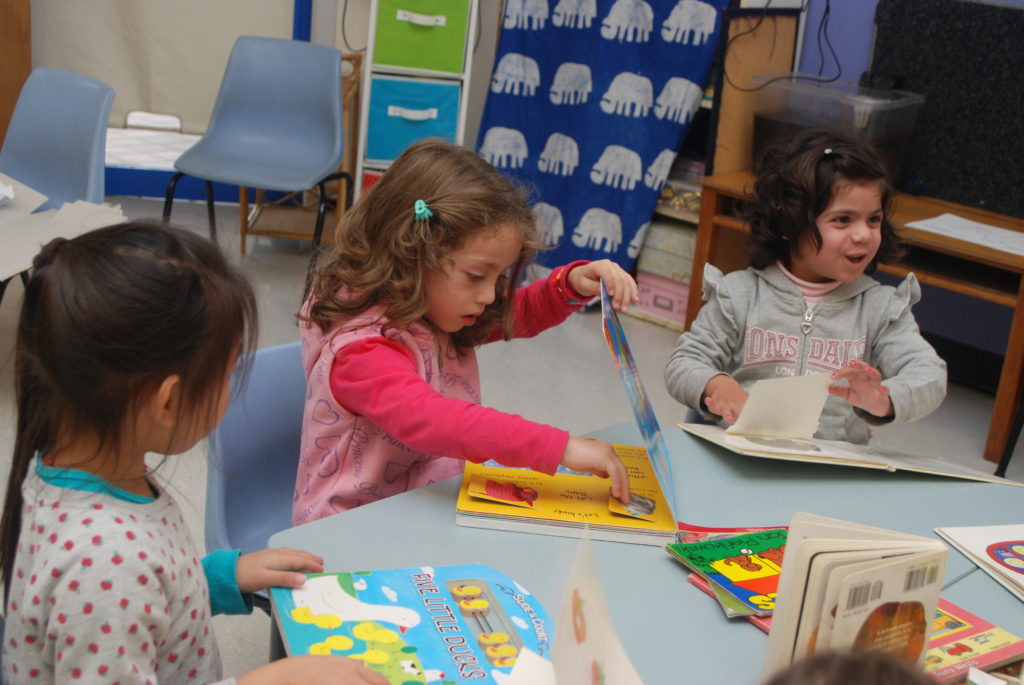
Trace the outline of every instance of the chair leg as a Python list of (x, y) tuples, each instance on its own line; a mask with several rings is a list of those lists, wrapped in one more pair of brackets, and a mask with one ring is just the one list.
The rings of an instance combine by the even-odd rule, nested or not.
[(1024, 397), (1021, 397), (1010, 433), (1008, 435), (1001, 458), (994, 473), (995, 476), (1004, 477), (1010, 460), (1015, 450), (1021, 431), (1024, 426)]
[(216, 221), (214, 203), (213, 185), (211, 181), (204, 181), (207, 206), (210, 237), (211, 242), (216, 243)]
[[(13, 277), (10, 277), (0, 282), (0, 303), (1, 303), (7, 287)], [(309, 277), (307, 276), (307, 282)]]
[(325, 184), (335, 180), (344, 179), (346, 188), (346, 198), (344, 207), (339, 208), (339, 212), (349, 208), (351, 206), (353, 193), (352, 176), (347, 172), (337, 172), (331, 174), (320, 181), (318, 185), (320, 196), (320, 201), (318, 207), (317, 221), (313, 239), (313, 245), (314, 249), (319, 246), (322, 238), (323, 225), (326, 213), (326, 204), (327, 200)]
[(172, 205), (177, 183), (184, 174), (181, 172), (175, 172), (169, 180), (166, 192), (164, 208), (163, 209), (163, 222), (169, 222), (171, 214)]

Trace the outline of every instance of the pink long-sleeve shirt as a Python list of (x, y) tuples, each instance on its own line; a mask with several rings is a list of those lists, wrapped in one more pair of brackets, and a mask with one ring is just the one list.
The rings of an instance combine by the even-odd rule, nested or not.
[[(304, 413), (301, 451), (293, 509), (293, 522), (298, 525), (462, 473), (463, 460), (480, 462), (491, 459), (510, 466), (522, 466), (553, 474), (570, 438), (565, 431), (482, 406), (475, 349), (456, 350), (449, 335), (419, 320), (405, 329), (382, 331), (382, 309), (372, 308), (339, 324), (326, 333), (309, 324), (302, 327), (303, 360), (309, 388)], [(517, 290), (514, 337), (531, 337), (561, 322), (581, 305), (581, 297), (568, 288), (566, 274), (580, 262), (553, 270), (550, 277)], [(487, 342), (501, 339), (500, 329)]]

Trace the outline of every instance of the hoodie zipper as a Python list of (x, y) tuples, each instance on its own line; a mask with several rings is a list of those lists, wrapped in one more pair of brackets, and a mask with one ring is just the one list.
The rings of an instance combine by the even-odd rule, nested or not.
[(801, 330), (805, 336), (810, 334), (813, 329), (813, 319), (815, 311), (813, 306), (805, 303), (805, 310), (802, 324), (801, 325)]

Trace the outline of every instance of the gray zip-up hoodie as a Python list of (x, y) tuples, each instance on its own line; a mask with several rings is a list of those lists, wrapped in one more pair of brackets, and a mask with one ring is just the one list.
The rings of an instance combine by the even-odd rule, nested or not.
[[(775, 264), (760, 270), (752, 268), (724, 275), (716, 267), (707, 264), (704, 275), (704, 305), (689, 331), (681, 335), (665, 369), (665, 382), (672, 397), (701, 412), (706, 419), (720, 420), (701, 406), (702, 394), (710, 378), (723, 373), (732, 375), (747, 391), (756, 379), (837, 371), (856, 358), (878, 369), (890, 392), (895, 422), (913, 421), (930, 413), (940, 405), (946, 392), (946, 365), (921, 335), (910, 307), (920, 299), (920, 286), (912, 273), (896, 289), (863, 275), (854, 282), (841, 285), (810, 306), (796, 286)], [(838, 397), (829, 396), (815, 437), (865, 444), (870, 436), (868, 425), (888, 422), (856, 408)]]

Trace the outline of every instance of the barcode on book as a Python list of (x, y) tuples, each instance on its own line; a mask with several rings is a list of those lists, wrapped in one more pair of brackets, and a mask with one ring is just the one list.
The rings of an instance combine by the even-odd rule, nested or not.
[(878, 599), (882, 593), (883, 583), (880, 579), (875, 581), (866, 581), (850, 587), (848, 595), (847, 606), (848, 609), (856, 609)]
[(938, 574), (938, 564), (932, 564), (924, 567), (913, 568), (909, 570), (905, 579), (904, 592), (910, 591), (936, 582)]

